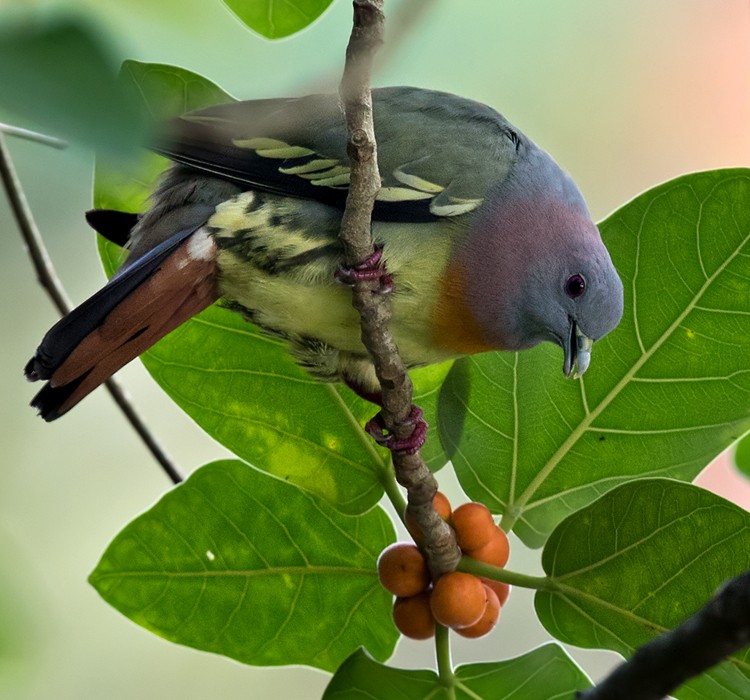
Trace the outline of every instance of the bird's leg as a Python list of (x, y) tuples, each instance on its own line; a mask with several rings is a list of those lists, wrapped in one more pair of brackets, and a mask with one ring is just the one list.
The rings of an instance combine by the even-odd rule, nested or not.
[[(396, 453), (405, 454), (414, 454), (422, 447), (425, 441), (428, 425), (423, 418), (423, 410), (416, 405), (412, 405), (409, 417), (405, 423), (413, 425), (413, 431), (407, 438), (398, 439), (386, 430), (381, 411), (366, 423), (365, 428), (366, 432), (371, 435), (378, 444), (387, 448)], [(369, 391), (349, 378), (345, 380), (346, 385), (360, 397), (372, 403), (382, 407), (382, 393), (378, 391)]]
[(335, 277), (340, 283), (351, 285), (358, 281), (371, 281), (380, 280), (380, 293), (390, 293), (393, 289), (393, 280), (390, 274), (382, 263), (382, 246), (375, 246), (375, 250), (373, 254), (360, 264), (350, 268), (339, 266), (335, 273)]
[[(398, 438), (385, 426), (382, 410), (366, 423), (365, 429), (379, 445), (386, 447), (394, 454), (410, 455), (416, 453), (425, 442), (428, 425), (423, 418), (423, 410), (412, 404), (409, 416), (403, 423), (404, 427), (412, 426), (412, 433), (404, 438)], [(351, 285), (359, 281), (380, 281), (379, 293), (383, 294), (390, 293), (394, 286), (393, 279), (382, 261), (382, 246), (375, 246), (374, 253), (363, 262), (351, 268), (340, 266), (336, 271), (335, 276), (338, 281)], [(366, 389), (356, 382), (347, 379), (346, 383), (359, 397), (383, 407), (381, 391), (373, 391)]]
[(344, 380), (345, 385), (361, 398), (382, 408), (382, 393), (380, 390), (374, 391), (369, 391), (359, 384), (347, 377)]
[(394, 434), (388, 433), (384, 423), (382, 412), (377, 413), (365, 426), (365, 430), (373, 437), (378, 444), (387, 448), (393, 453), (407, 455), (415, 454), (423, 445), (426, 439), (428, 424), (423, 418), (423, 411), (419, 406), (412, 405), (410, 414), (404, 424), (413, 426), (412, 432), (408, 437), (399, 439)]

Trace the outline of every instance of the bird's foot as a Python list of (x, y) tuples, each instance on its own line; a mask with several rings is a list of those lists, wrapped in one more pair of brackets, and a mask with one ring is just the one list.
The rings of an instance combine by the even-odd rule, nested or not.
[(350, 268), (339, 266), (335, 273), (335, 278), (343, 284), (352, 285), (356, 282), (361, 281), (380, 281), (380, 293), (384, 294), (389, 293), (393, 290), (394, 285), (393, 278), (382, 263), (382, 246), (375, 246), (375, 250), (373, 254), (360, 264)]
[(426, 439), (428, 425), (423, 418), (423, 410), (416, 405), (412, 405), (411, 411), (406, 423), (413, 425), (412, 433), (408, 437), (400, 439), (388, 432), (383, 420), (382, 412), (377, 413), (366, 425), (365, 429), (375, 440), (380, 445), (387, 448), (396, 454), (409, 455), (416, 453), (423, 445)]

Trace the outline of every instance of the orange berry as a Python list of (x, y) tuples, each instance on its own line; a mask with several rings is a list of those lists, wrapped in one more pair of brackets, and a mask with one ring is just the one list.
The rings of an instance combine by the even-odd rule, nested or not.
[(493, 531), (496, 527), (489, 509), (481, 503), (475, 502), (470, 502), (462, 505), (453, 511), (452, 519), (459, 547), (465, 551), (475, 550), (481, 548), (491, 539)]
[(502, 529), (495, 526), (492, 531), (490, 539), (480, 548), (476, 549), (467, 550), (466, 554), (470, 557), (489, 564), (502, 568), (507, 564), (509, 557), (509, 542), (507, 536)]
[(472, 638), (478, 638), (483, 636), (490, 632), (497, 622), (499, 618), (501, 606), (499, 599), (492, 588), (486, 584), (483, 583), (487, 597), (487, 602), (485, 610), (477, 622), (467, 627), (454, 629), (457, 633), (465, 637)]
[(404, 635), (410, 638), (420, 640), (429, 639), (435, 635), (435, 623), (430, 606), (430, 593), (426, 591), (411, 597), (397, 598), (393, 607), (393, 620), (398, 630)]
[(438, 490), (433, 498), (433, 506), (443, 520), (447, 521), (451, 518), (452, 510), (451, 505), (447, 497), (441, 492)]
[(454, 572), (443, 575), (435, 584), (430, 599), (431, 609), (435, 620), (441, 624), (454, 628), (464, 627), (472, 625), (479, 620), (485, 609), (487, 602), (487, 595), (485, 587), (477, 577), (463, 572)]
[(480, 580), (494, 591), (498, 598), (501, 607), (505, 605), (510, 595), (512, 587), (509, 584), (494, 580), (480, 577)]
[(377, 562), (379, 578), (383, 586), (394, 595), (401, 597), (413, 596), (427, 589), (430, 583), (430, 575), (424, 557), (415, 545), (403, 542), (393, 544), (386, 548), (381, 554)]
[[(451, 506), (447, 497), (438, 490), (433, 498), (433, 506), (443, 520), (448, 522), (451, 517)], [(420, 528), (413, 514), (407, 509), (405, 516), (405, 524), (409, 532), (412, 536), (415, 542), (420, 545), (423, 544), (424, 538)]]

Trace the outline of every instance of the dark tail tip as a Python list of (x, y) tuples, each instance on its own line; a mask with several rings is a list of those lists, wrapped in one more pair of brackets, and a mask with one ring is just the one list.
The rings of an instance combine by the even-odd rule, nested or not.
[(32, 358), (27, 364), (24, 369), (24, 373), (26, 380), (30, 382), (34, 382), (38, 381), (42, 378), (36, 368), (36, 358)]
[(50, 378), (54, 369), (50, 364), (49, 359), (45, 359), (45, 354), (41, 345), (37, 350), (34, 355), (27, 363), (24, 368), (24, 374), (27, 381), (32, 382), (42, 380), (46, 380)]
[(62, 386), (54, 387), (47, 383), (33, 398), (30, 405), (37, 410), (39, 415), (47, 422), (53, 421), (65, 414), (70, 407), (65, 405), (68, 400), (74, 393), (90, 373), (89, 371), (77, 379)]
[(97, 232), (113, 243), (122, 247), (128, 242), (131, 230), (138, 223), (139, 215), (127, 212), (122, 212), (117, 210), (101, 209), (94, 209), (86, 212), (85, 217), (88, 224)]

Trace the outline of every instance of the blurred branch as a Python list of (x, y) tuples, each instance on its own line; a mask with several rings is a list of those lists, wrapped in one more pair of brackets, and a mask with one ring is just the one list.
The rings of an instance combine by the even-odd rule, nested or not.
[[(50, 297), (61, 316), (69, 313), (73, 307), (55, 270), (32, 214), (16, 172), (1, 129), (0, 131), (0, 176), (14, 216), (39, 282)], [(124, 390), (113, 377), (106, 381), (107, 388), (128, 421), (173, 483), (180, 483), (183, 479), (178, 467), (160, 444), (135, 410), (130, 399)]]
[[(423, 20), (425, 16), (437, 6), (439, 0), (404, 0), (395, 6), (395, 10), (389, 14), (387, 25), (383, 30), (387, 40), (377, 55), (372, 58), (374, 68), (379, 70), (391, 61), (401, 47), (411, 35), (416, 25)], [(329, 92), (331, 88), (339, 79), (339, 74), (327, 74), (303, 84), (299, 89), (303, 92)]]
[(34, 219), (18, 178), (3, 135), (0, 133), (0, 176), (15, 219), (36, 273), (38, 281), (50, 297), (60, 314), (64, 315), (72, 309), (72, 304), (57, 275)]
[(750, 645), (750, 570), (724, 584), (707, 604), (676, 628), (660, 636), (638, 649), (630, 659), (616, 668), (607, 678), (594, 688), (577, 693), (576, 700), (660, 700), (690, 679), (703, 673)]
[[(340, 87), (340, 92), (345, 111), (348, 136), (347, 148), (351, 164), (350, 184), (340, 232), (346, 264), (351, 271), (378, 264), (371, 234), (371, 219), (374, 203), (380, 187), (370, 85), (373, 58), (383, 39), (383, 0), (354, 0), (354, 22), (346, 54), (346, 64)], [(383, 293), (382, 278), (353, 280), (353, 304), (361, 316), (362, 340), (372, 359), (382, 391), (382, 423), (387, 432), (398, 440), (408, 439), (416, 429), (412, 415), (412, 384), (389, 329), (391, 310), (389, 295)], [(431, 504), (438, 485), (418, 451), (414, 454), (392, 451), (397, 481), (407, 489), (409, 507), (425, 537), (424, 545), (431, 571), (436, 578), (448, 571), (454, 570), (461, 556), (453, 531), (439, 516)]]
[(38, 143), (61, 150), (67, 148), (68, 144), (66, 141), (44, 134), (0, 122), (0, 134), (11, 136)]
[(421, 22), (428, 13), (438, 5), (439, 0), (422, 0), (418, 2), (411, 0), (402, 0), (390, 14), (385, 32), (386, 41), (378, 55), (375, 63), (377, 68), (387, 64), (395, 55), (411, 34), (415, 26)]

